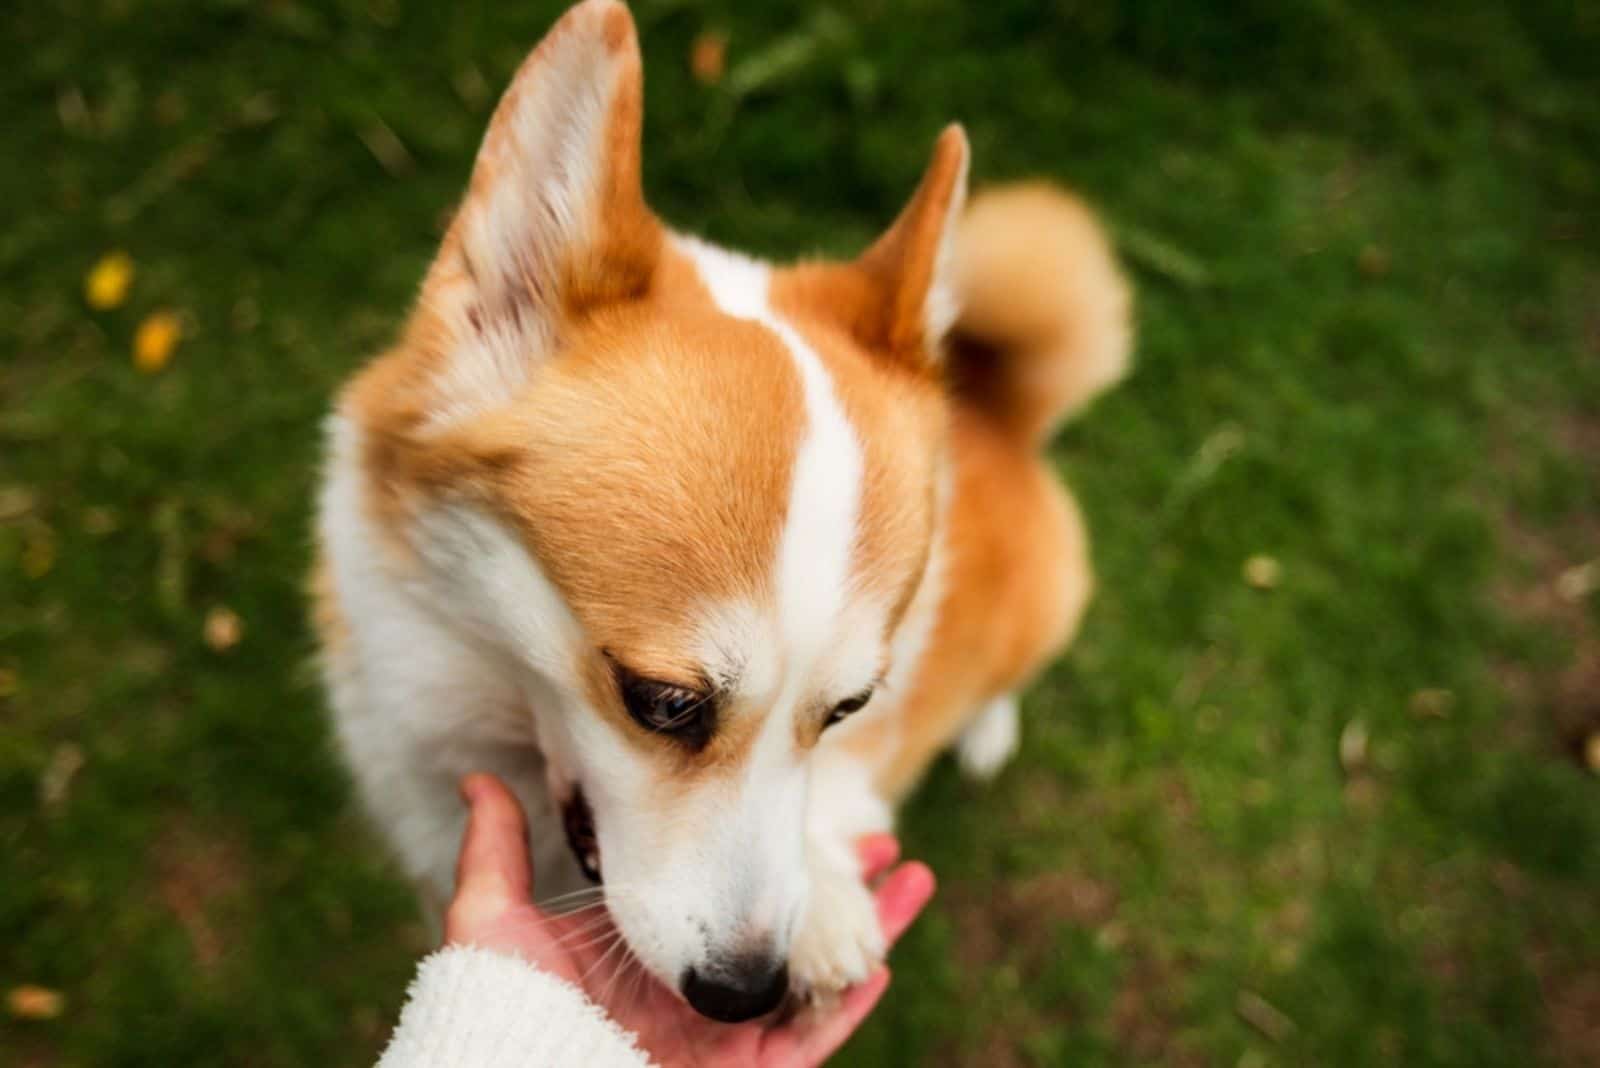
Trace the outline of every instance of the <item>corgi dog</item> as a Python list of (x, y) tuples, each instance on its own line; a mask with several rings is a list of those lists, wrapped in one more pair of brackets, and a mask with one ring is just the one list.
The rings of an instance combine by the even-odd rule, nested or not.
[(867, 978), (885, 947), (852, 843), (891, 826), (894, 808), (939, 753), (953, 745), (966, 772), (992, 777), (1018, 746), (1018, 692), (1073, 637), (1093, 585), (1083, 520), (1040, 450), (1057, 425), (1122, 376), (1130, 358), (1130, 295), (1102, 230), (1078, 200), (1043, 184), (1001, 188), (967, 201), (968, 142), (958, 125), (944, 130), (909, 205), (856, 260), (769, 264), (675, 231), (649, 210), (641, 191), (642, 68), (633, 21), (621, 2), (586, 0), (566, 13), (521, 66), (494, 112), (466, 190), (397, 343), (346, 384), (331, 415), (319, 513), (314, 615), (337, 736), (363, 802), (427, 898), (448, 900), (464, 817), (455, 786), (468, 771), (499, 774), (525, 805), (541, 901), (593, 884), (636, 961), (704, 1015), (729, 1022), (757, 1017), (792, 995), (824, 996)]

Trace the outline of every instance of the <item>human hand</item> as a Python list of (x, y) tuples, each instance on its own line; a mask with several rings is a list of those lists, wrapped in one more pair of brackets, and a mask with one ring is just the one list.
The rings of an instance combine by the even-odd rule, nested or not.
[[(820, 1064), (855, 1031), (882, 995), (890, 979), (885, 967), (832, 1004), (789, 1015), (729, 1025), (703, 1017), (648, 974), (627, 949), (601, 906), (566, 915), (545, 914), (532, 903), (532, 873), (521, 806), (505, 786), (491, 774), (468, 775), (460, 789), (471, 810), (458, 862), (456, 892), (445, 916), (445, 943), (475, 945), (516, 955), (573, 984), (637, 1038), (655, 1060), (665, 1066), (806, 1068)], [(890, 834), (863, 837), (857, 845), (866, 881), (880, 880), (874, 893), (886, 943), (892, 945), (926, 904), (935, 889), (931, 870), (916, 861), (895, 866), (899, 845)]]

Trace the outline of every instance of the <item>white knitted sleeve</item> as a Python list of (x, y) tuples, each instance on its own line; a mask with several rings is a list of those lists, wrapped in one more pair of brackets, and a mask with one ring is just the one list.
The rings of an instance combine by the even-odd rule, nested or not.
[(637, 1046), (634, 1036), (620, 1027), (574, 986), (518, 958), (478, 947), (450, 946), (431, 954), (420, 964), (399, 1023), (379, 1063), (379, 1068), (542, 1068), (585, 1066), (596, 1068), (650, 1068), (652, 1062)]

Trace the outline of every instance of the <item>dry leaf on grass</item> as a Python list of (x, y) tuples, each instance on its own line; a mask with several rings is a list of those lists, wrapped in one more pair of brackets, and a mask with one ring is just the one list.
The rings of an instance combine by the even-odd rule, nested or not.
[(55, 1019), (61, 1015), (65, 1006), (65, 998), (57, 991), (35, 985), (25, 984), (14, 987), (8, 991), (6, 1001), (8, 1010), (12, 1016), (20, 1019), (41, 1020)]
[(469, 108), (475, 111), (483, 108), (489, 101), (492, 90), (478, 66), (469, 65), (457, 71), (452, 80), (453, 85), (458, 96)]
[(236, 613), (224, 606), (218, 606), (210, 611), (205, 619), (203, 632), (206, 644), (216, 652), (226, 652), (238, 644), (243, 637), (243, 624), (241, 619)]
[(410, 173), (415, 167), (415, 159), (397, 133), (380, 118), (373, 116), (370, 121), (360, 127), (357, 132), (359, 138), (382, 168), (392, 176), (399, 177)]
[(690, 70), (696, 81), (702, 85), (710, 86), (720, 82), (725, 71), (727, 35), (716, 31), (706, 31), (698, 35), (692, 43), (690, 55)]
[(1418, 718), (1431, 719), (1448, 719), (1455, 702), (1455, 696), (1450, 690), (1439, 688), (1427, 688), (1415, 692), (1410, 698), (1409, 707), (1412, 714)]
[(67, 799), (72, 783), (86, 762), (82, 748), (72, 743), (65, 743), (57, 747), (40, 780), (39, 795), (41, 805), (48, 809), (58, 808)]
[(1570, 603), (1580, 602), (1600, 589), (1600, 558), (1565, 569), (1556, 580), (1556, 590), (1559, 597)]
[(1261, 554), (1251, 556), (1245, 561), (1242, 571), (1245, 581), (1254, 588), (1264, 590), (1275, 588), (1281, 580), (1282, 570), (1280, 562), (1272, 556)]
[(14, 485), (0, 487), (0, 521), (7, 521), (22, 518), (34, 510), (36, 499), (32, 491), (25, 486)]
[(82, 521), (84, 531), (94, 537), (103, 537), (116, 531), (121, 524), (115, 511), (105, 507), (95, 506), (85, 510)]
[(1340, 766), (1348, 777), (1356, 777), (1364, 772), (1368, 765), (1369, 735), (1364, 723), (1359, 719), (1353, 719), (1347, 723), (1341, 733), (1338, 744)]
[(1258, 994), (1248, 990), (1240, 990), (1236, 1000), (1236, 1011), (1242, 1020), (1273, 1042), (1281, 1042), (1296, 1030), (1295, 1022), (1279, 1009)]

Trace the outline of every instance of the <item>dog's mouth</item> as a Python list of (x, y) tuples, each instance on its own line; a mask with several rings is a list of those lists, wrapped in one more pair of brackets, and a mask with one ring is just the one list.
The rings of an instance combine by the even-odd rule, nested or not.
[(567, 842), (578, 865), (586, 877), (596, 884), (602, 883), (599, 846), (594, 827), (593, 815), (580, 787), (575, 786), (571, 795), (563, 806), (563, 822)]

